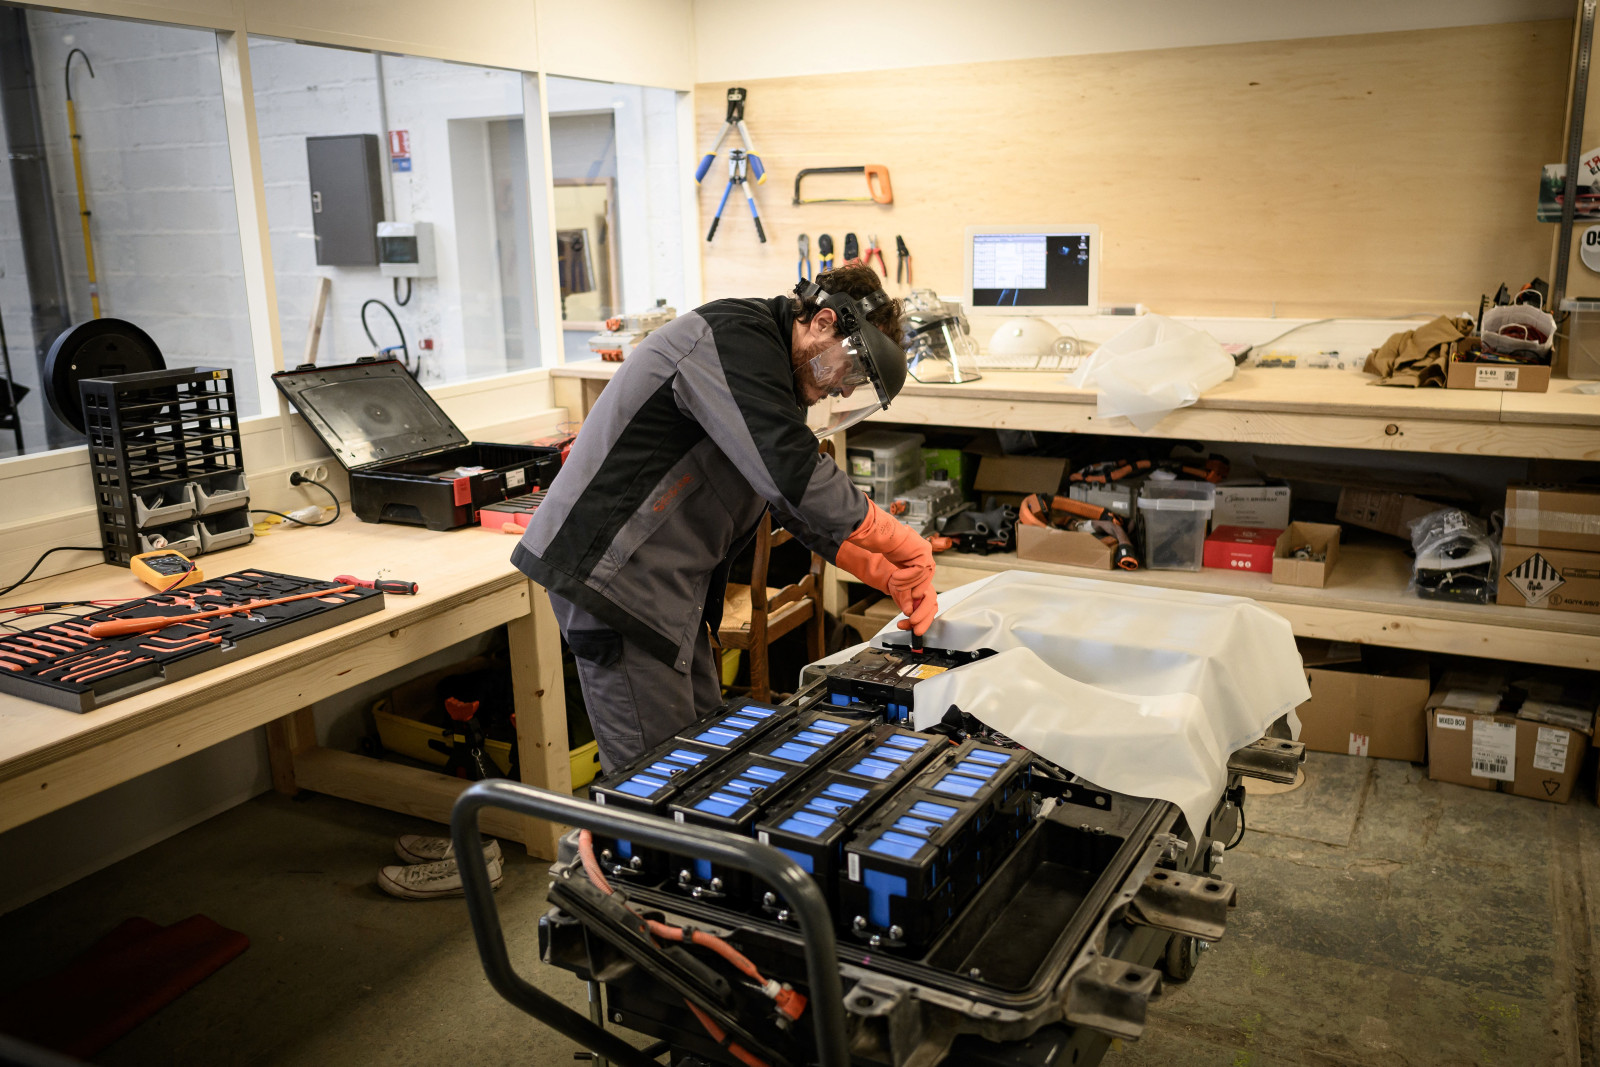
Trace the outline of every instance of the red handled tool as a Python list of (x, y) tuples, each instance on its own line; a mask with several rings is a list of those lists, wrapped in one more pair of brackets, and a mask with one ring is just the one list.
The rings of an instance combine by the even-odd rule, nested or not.
[(417, 595), (419, 587), (417, 583), (398, 580), (381, 579), (365, 580), (348, 575), (340, 575), (335, 577), (334, 581), (394, 594), (407, 595)]
[(872, 261), (876, 258), (878, 264), (877, 269), (887, 278), (888, 274), (887, 269), (876, 234), (869, 234), (867, 246), (862, 258), (863, 263), (870, 267), (872, 266)]
[(90, 636), (101, 638), (122, 636), (160, 629), (170, 625), (201, 620), (309, 598), (322, 597), (351, 591), (355, 586), (347, 584), (327, 589), (317, 590), (279, 598), (253, 600), (243, 604), (179, 616), (165, 616), (117, 619), (93, 624), (89, 629)]

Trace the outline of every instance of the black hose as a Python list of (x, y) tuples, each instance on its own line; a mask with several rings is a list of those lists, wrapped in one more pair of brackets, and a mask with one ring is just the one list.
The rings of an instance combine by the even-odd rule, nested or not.
[(375, 350), (380, 348), (371, 330), (367, 319), (368, 309), (374, 305), (382, 308), (391, 319), (399, 336), (403, 365), (411, 371), (409, 349), (403, 329), (393, 309), (380, 299), (373, 298), (366, 301), (361, 305), (360, 316), (363, 329), (368, 340)]
[(405, 306), (409, 303), (412, 296), (413, 288), (413, 281), (408, 277), (404, 279), (406, 283), (404, 299), (400, 295), (400, 277), (393, 278), (393, 286), (395, 302), (397, 306)]

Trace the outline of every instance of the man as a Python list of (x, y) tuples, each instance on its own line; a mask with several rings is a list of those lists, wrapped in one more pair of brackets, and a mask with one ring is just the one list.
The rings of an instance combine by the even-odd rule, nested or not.
[(899, 625), (922, 634), (936, 615), (931, 546), (868, 500), (832, 459), (819, 453), (805, 410), (827, 398), (838, 415), (827, 434), (886, 406), (905, 379), (900, 303), (885, 294), (873, 269), (856, 263), (799, 284), (793, 297), (715, 300), (655, 331), (628, 357), (601, 395), (511, 559), (520, 570), (549, 590), (557, 619), (574, 655), (604, 769), (609, 772), (713, 710), (722, 700), (707, 629), (718, 626), (730, 562), (752, 537), (766, 508), (805, 545), (891, 596), (908, 618)]

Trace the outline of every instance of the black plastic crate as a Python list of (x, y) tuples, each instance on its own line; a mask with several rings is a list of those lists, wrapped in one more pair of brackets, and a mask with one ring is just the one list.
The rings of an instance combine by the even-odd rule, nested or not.
[(984, 649), (973, 652), (928, 648), (918, 651), (905, 646), (894, 646), (886, 648), (869, 648), (861, 651), (847, 663), (830, 668), (825, 681), (829, 704), (844, 709), (859, 703), (871, 704), (883, 708), (888, 723), (908, 722), (914, 705), (912, 690), (918, 682), (941, 674), (950, 669), (994, 654), (993, 650)]
[(868, 721), (812, 712), (784, 722), (756, 742), (751, 749), (753, 753), (774, 760), (809, 767), (821, 767), (869, 733), (872, 725)]
[[(723, 749), (675, 738), (610, 774), (591, 783), (589, 790), (590, 798), (598, 804), (664, 816), (668, 804), (729, 754)], [(644, 879), (658, 879), (666, 875), (667, 857), (656, 850), (638, 846), (627, 840), (606, 838), (596, 835), (595, 850), (604, 867), (613, 874)]]
[(746, 700), (735, 705), (726, 705), (730, 709), (692, 724), (679, 732), (676, 737), (735, 752), (748, 747), (775, 727), (793, 718), (797, 713), (795, 706), (768, 704)]
[[(231, 371), (217, 367), (148, 371), (82, 380), (79, 384), (98, 522), (105, 562), (126, 567), (134, 555), (164, 547), (195, 556), (203, 551), (203, 541), (218, 540), (218, 547), (230, 547), (251, 540), (236, 399)], [(199, 522), (204, 521), (212, 537), (202, 539)], [(200, 510), (209, 500), (217, 503), (201, 516)]]

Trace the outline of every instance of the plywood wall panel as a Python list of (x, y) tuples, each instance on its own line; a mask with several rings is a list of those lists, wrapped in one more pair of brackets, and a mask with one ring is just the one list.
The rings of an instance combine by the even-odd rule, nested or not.
[[(770, 175), (757, 192), (770, 243), (758, 245), (744, 203), (731, 198), (714, 244), (702, 245), (706, 296), (770, 294), (794, 284), (796, 236), (829, 232), (842, 249), (844, 231), (879, 234), (892, 275), (894, 234), (903, 233), (914, 254), (917, 282), (954, 294), (962, 286), (962, 230), (966, 225), (1096, 221), (1104, 229), (1103, 302), (1140, 303), (1174, 314), (1391, 315), (1474, 306), (1479, 292), (1547, 272), (1552, 229), (1532, 221), (1539, 168), (1558, 154), (1572, 24), (1556, 21), (748, 81), (747, 122)], [(790, 205), (798, 168), (869, 163), (889, 165), (896, 194), (895, 205)], [(699, 148), (707, 147), (722, 123), (724, 85), (701, 84), (696, 90)], [(704, 234), (727, 179), (723, 157), (699, 191)]]

